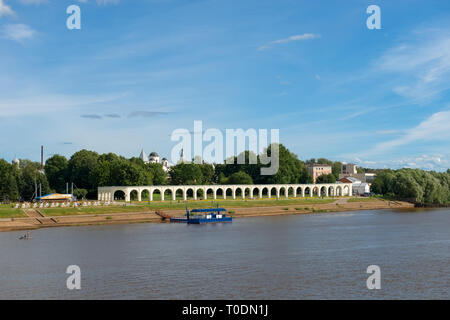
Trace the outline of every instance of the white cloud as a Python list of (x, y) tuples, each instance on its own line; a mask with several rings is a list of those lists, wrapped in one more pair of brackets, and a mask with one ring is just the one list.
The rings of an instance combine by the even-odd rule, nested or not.
[(433, 99), (443, 91), (450, 88), (448, 80), (450, 76), (450, 31), (443, 29), (423, 33), (416, 32), (411, 40), (389, 50), (378, 60), (376, 65), (377, 69), (383, 72), (389, 72), (399, 76), (398, 84), (393, 87), (392, 91), (401, 96), (423, 102), (427, 102)]
[(11, 7), (6, 4), (4, 0), (0, 0), (0, 17), (5, 16), (10, 16), (14, 15), (14, 11), (11, 8)]
[[(433, 114), (416, 126), (407, 130), (385, 130), (377, 131), (378, 134), (394, 134), (398, 137), (377, 144), (368, 150), (356, 153), (353, 152), (340, 155), (345, 159), (351, 159), (360, 165), (373, 168), (400, 168), (404, 167), (419, 168), (429, 170), (444, 171), (450, 168), (450, 152), (443, 156), (442, 151), (447, 151), (450, 140), (450, 110), (445, 110)], [(434, 150), (431, 146), (428, 154), (419, 156), (401, 156), (396, 158), (392, 158), (392, 153), (401, 155), (403, 150), (401, 147), (406, 146), (413, 151), (415, 143), (423, 145), (423, 143), (438, 145)]]
[(396, 139), (390, 141), (384, 142), (376, 146), (376, 150), (387, 150), (396, 147), (409, 144), (418, 141), (439, 141), (443, 140), (450, 141), (450, 111), (442, 111), (434, 114), (427, 119), (422, 122), (417, 126), (409, 130), (408, 130), (406, 134)]
[[(435, 113), (428, 118), (424, 120), (417, 126), (405, 131), (397, 132), (398, 137), (384, 142), (379, 143), (370, 149), (357, 154), (360, 157), (366, 159), (374, 157), (380, 158), (387, 155), (392, 150), (396, 151), (400, 147), (412, 144), (418, 142), (439, 142), (448, 143), (450, 140), (450, 110)], [(348, 154), (344, 157), (354, 157), (355, 154)]]
[(317, 34), (308, 33), (304, 33), (306, 34), (303, 34), (291, 36), (287, 38), (277, 40), (270, 42), (269, 43), (259, 47), (258, 50), (262, 50), (267, 49), (274, 45), (287, 43), (295, 41), (300, 41), (313, 39), (318, 38), (321, 36)]
[(401, 168), (418, 168), (426, 170), (445, 171), (450, 167), (450, 161), (445, 157), (441, 155), (432, 155), (423, 155), (412, 157), (407, 157), (399, 159), (390, 160), (377, 162), (377, 165), (373, 166), (369, 166), (373, 168), (378, 167), (387, 167), (396, 169)]
[(3, 26), (3, 27), (0, 31), (0, 38), (7, 39), (15, 41), (22, 43), (25, 40), (33, 38), (36, 33), (36, 31), (32, 29), (28, 26), (24, 24), (10, 24)]

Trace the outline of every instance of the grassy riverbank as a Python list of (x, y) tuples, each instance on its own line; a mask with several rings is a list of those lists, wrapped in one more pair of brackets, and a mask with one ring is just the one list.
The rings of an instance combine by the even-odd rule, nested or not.
[(119, 205), (120, 206), (98, 207), (59, 208), (51, 208), (39, 209), (40, 212), (46, 216), (52, 217), (57, 216), (92, 214), (103, 214), (125, 212), (146, 212), (158, 210), (176, 210), (185, 209), (186, 205), (189, 208), (205, 208), (214, 207), (218, 205), (226, 208), (231, 207), (247, 208), (256, 207), (265, 207), (289, 205), (327, 204), (336, 200), (333, 198), (303, 198), (299, 199), (270, 199), (252, 200), (248, 199), (244, 200), (203, 200), (175, 201), (160, 201), (148, 203), (149, 202), (135, 202)]
[[(354, 200), (364, 199), (364, 201), (352, 201), (348, 198), (303, 198), (301, 199), (292, 199), (242, 200), (222, 200), (218, 201), (204, 200), (200, 201), (176, 202), (133, 203), (131, 204), (106, 207), (56, 208), (38, 209), (44, 216), (33, 214), (33, 210), (29, 210), (28, 216), (11, 219), (1, 219), (0, 224), (0, 231), (29, 230), (50, 227), (63, 227), (89, 225), (120, 224), (131, 223), (146, 223), (151, 222), (156, 223), (167, 222), (155, 213), (156, 210), (163, 210), (168, 216), (179, 217), (184, 216), (186, 204), (190, 208), (200, 208), (211, 207), (218, 204), (228, 209), (228, 213), (235, 218), (256, 217), (280, 215), (315, 214), (348, 211), (403, 208), (414, 208), (413, 204), (405, 202), (376, 199), (366, 200), (362, 197)], [(3, 207), (3, 211), (8, 215), (24, 215), (23, 210)]]
[(11, 208), (11, 206), (7, 205), (0, 205), (0, 218), (11, 218), (24, 217), (26, 216), (23, 210), (19, 209)]

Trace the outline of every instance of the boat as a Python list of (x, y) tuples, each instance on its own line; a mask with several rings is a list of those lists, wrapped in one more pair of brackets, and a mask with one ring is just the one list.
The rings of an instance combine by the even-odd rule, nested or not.
[(197, 224), (213, 223), (232, 222), (232, 217), (226, 215), (226, 209), (217, 207), (217, 208), (198, 209), (194, 209), (189, 211), (186, 206), (186, 218), (172, 217), (170, 218), (170, 222), (178, 223)]

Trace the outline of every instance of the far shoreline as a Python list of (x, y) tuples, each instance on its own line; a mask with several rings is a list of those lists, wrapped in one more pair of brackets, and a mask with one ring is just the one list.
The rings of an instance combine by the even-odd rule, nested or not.
[[(6, 232), (26, 230), (35, 230), (43, 228), (100, 225), (144, 223), (168, 223), (152, 210), (145, 210), (134, 212), (121, 211), (121, 207), (117, 207), (117, 212), (112, 212), (96, 214), (80, 214), (31, 216), (16, 218), (6, 218), (0, 219), (0, 232)], [(414, 208), (415, 204), (402, 201), (392, 201), (381, 199), (353, 198), (338, 198), (331, 202), (321, 203), (305, 203), (300, 200), (292, 205), (292, 201), (284, 205), (281, 199), (278, 205), (248, 207), (236, 206), (225, 207), (233, 218), (294, 215), (301, 214), (330, 213), (365, 210)], [(170, 216), (179, 217), (184, 215), (185, 209), (175, 209), (165, 208), (160, 210)]]

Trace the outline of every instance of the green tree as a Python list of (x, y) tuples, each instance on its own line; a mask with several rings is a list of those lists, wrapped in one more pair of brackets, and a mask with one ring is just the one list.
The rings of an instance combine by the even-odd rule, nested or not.
[(162, 165), (158, 163), (149, 163), (147, 164), (146, 165), (146, 170), (151, 174), (152, 180), (152, 184), (155, 185), (165, 185), (167, 182), (167, 174), (164, 170)]
[(97, 175), (99, 171), (97, 170), (98, 162), (99, 155), (95, 152), (86, 150), (81, 150), (72, 155), (68, 163), (68, 176), (73, 183), (75, 183), (76, 187), (83, 189), (87, 189), (91, 195), (94, 195), (98, 186), (98, 179)]
[(121, 185), (125, 186), (140, 185), (148, 185), (152, 184), (152, 177), (151, 173), (139, 165), (128, 160), (124, 158), (121, 158), (110, 163), (110, 167), (111, 181), (111, 185)]
[(201, 163), (200, 168), (202, 172), (203, 182), (205, 184), (209, 184), (213, 183), (214, 179), (214, 176), (215, 172), (214, 167), (210, 164), (202, 164)]
[[(20, 195), (23, 200), (30, 201), (34, 197), (39, 196), (39, 192), (41, 191), (43, 195), (50, 193), (51, 191), (48, 181), (45, 174), (40, 170), (40, 163), (36, 162), (32, 162), (28, 160), (22, 160), (20, 164), (20, 168), (18, 178), (18, 183)], [(35, 188), (37, 185), (37, 195), (35, 192)], [(38, 187), (41, 186), (41, 189)]]
[(45, 172), (51, 189), (55, 190), (57, 192), (65, 192), (66, 188), (67, 177), (68, 161), (64, 156), (59, 155), (55, 155), (50, 158), (46, 160), (45, 167)]
[(330, 173), (332, 174), (325, 174), (321, 175), (316, 179), (316, 183), (334, 183), (336, 182), (336, 178), (334, 174)]
[(17, 180), (17, 173), (16, 166), (10, 164), (4, 160), (0, 158), (0, 201), (10, 200), (11, 201), (16, 201), (20, 198), (19, 191)]
[(233, 173), (227, 180), (227, 184), (253, 184), (253, 181), (250, 175), (242, 171), (238, 171), (240, 172)]
[(76, 189), (75, 191), (74, 189), (74, 193), (73, 195), (78, 199), (76, 200), (80, 200), (85, 199), (88, 193), (88, 190), (84, 189)]
[(337, 180), (339, 179), (339, 175), (341, 172), (342, 167), (342, 163), (338, 161), (336, 161), (332, 163), (332, 173), (334, 176), (336, 181)]
[[(301, 183), (305, 183), (305, 180), (309, 180), (309, 175), (306, 167), (304, 163), (298, 159), (298, 157), (281, 144), (278, 145), (279, 163), (279, 168), (277, 173), (273, 175), (262, 176), (258, 176), (259, 179), (256, 182), (254, 178), (255, 183), (276, 184)], [(271, 156), (273, 145), (270, 145), (267, 149), (268, 156)]]
[(189, 163), (181, 163), (172, 167), (169, 174), (171, 179), (171, 183), (175, 185), (197, 185), (203, 183), (203, 176), (202, 171), (199, 164)]

